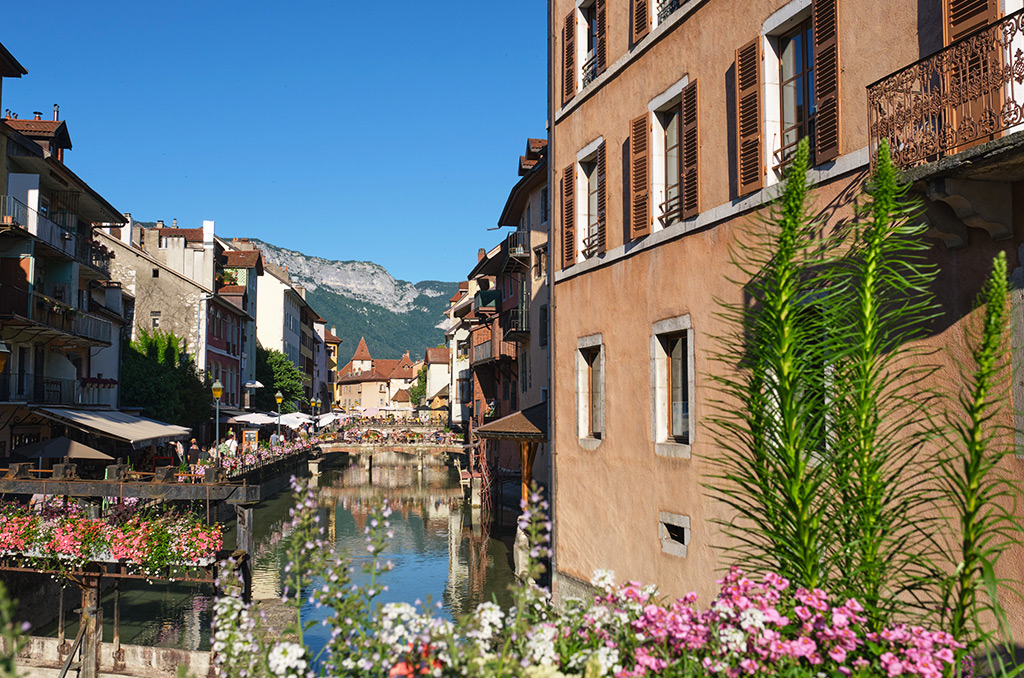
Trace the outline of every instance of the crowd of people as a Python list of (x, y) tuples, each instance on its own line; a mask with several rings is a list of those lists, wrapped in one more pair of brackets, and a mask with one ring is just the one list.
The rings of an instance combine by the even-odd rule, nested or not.
[(348, 424), (336, 434), (336, 440), (347, 443), (366, 444), (393, 444), (397, 445), (416, 444), (453, 445), (461, 443), (461, 436), (449, 430), (441, 428), (434, 428), (422, 430), (416, 430), (408, 428), (394, 428), (375, 423), (358, 420)]

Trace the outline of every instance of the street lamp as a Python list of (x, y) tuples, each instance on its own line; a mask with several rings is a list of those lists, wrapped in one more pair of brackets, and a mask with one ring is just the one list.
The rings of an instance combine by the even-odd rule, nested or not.
[(314, 427), (314, 432), (318, 430), (318, 415), (323, 402), (321, 400), (318, 396), (315, 400), (315, 406), (314, 423), (313, 421)]
[(281, 410), (281, 406), (283, 399), (283, 395), (279, 389), (275, 395), (275, 400), (277, 404), (277, 428), (278, 444), (280, 444), (280, 428)]
[(215, 433), (215, 439), (214, 446), (216, 454), (218, 470), (221, 466), (221, 463), (219, 445), (219, 406), (221, 397), (223, 393), (223, 386), (219, 379), (213, 383), (211, 388), (213, 397), (215, 398), (216, 408)]

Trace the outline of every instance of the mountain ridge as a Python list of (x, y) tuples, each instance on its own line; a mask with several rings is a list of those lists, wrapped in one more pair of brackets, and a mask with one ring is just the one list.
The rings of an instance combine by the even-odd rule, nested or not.
[(347, 363), (361, 337), (365, 337), (373, 357), (394, 358), (408, 350), (414, 359), (423, 357), (426, 348), (444, 344), (442, 312), (447, 308), (448, 300), (458, 288), (458, 283), (435, 280), (426, 280), (415, 283), (394, 278), (385, 267), (374, 262), (334, 260), (281, 247), (256, 239), (249, 240), (263, 252), (265, 259), (285, 269), (293, 282), (305, 288), (308, 303), (327, 321), (328, 328), (335, 327), (337, 336), (342, 339), (338, 367)]

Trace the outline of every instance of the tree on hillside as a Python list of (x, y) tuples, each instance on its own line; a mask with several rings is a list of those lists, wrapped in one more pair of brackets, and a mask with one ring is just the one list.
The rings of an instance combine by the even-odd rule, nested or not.
[(411, 403), (415, 406), (421, 405), (426, 393), (427, 366), (424, 364), (417, 374), (416, 382), (409, 389)]
[(284, 353), (273, 349), (268, 350), (257, 346), (256, 379), (265, 386), (256, 391), (255, 408), (265, 411), (277, 410), (275, 395), (279, 390), (283, 396), (281, 412), (288, 413), (297, 411), (304, 400), (304, 393), (302, 383), (302, 376), (298, 369)]
[(142, 408), (142, 415), (162, 421), (190, 428), (195, 433), (211, 419), (212, 397), (207, 381), (197, 374), (193, 357), (188, 352), (187, 340), (168, 332), (140, 328), (136, 339), (123, 351), (121, 369), (121, 400), (123, 405)]

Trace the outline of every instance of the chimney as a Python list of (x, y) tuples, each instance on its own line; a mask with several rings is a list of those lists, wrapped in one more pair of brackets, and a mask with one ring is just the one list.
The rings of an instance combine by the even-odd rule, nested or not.
[(34, 118), (34, 120), (39, 121), (41, 121), (41, 117), (42, 113), (41, 111), (35, 111), (33, 112)]
[(208, 249), (212, 249), (214, 238), (215, 222), (212, 220), (204, 220), (202, 228), (203, 230), (203, 238), (204, 244)]
[(173, 228), (177, 228), (178, 227), (177, 220), (175, 217), (173, 220), (172, 218), (172, 226)]
[(482, 248), (481, 247), (478, 251), (478, 262), (484, 259), (486, 255), (486, 250)]
[(11, 110), (9, 109), (5, 109), (5, 119), (10, 119), (11, 117)]
[(163, 221), (162, 220), (158, 220), (157, 223), (157, 227), (159, 228), (163, 228), (165, 225)]
[(332, 326), (331, 329), (331, 333), (336, 336), (337, 334), (336, 330), (336, 326)]
[(59, 106), (58, 104), (54, 104), (54, 115), (53, 120), (55, 121), (59, 121)]

